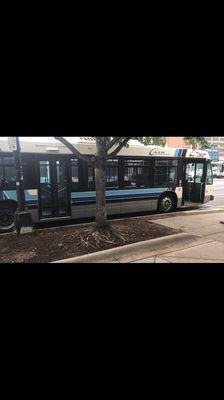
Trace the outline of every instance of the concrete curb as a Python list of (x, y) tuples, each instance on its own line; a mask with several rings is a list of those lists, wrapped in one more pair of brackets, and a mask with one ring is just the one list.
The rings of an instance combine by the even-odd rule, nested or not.
[[(160, 214), (145, 215), (130, 217), (127, 213), (127, 217), (123, 218), (109, 219), (110, 224), (112, 222), (123, 221), (127, 219), (135, 219), (146, 218), (150, 220), (158, 219), (163, 218), (167, 218), (174, 217), (180, 215), (197, 215), (203, 213), (211, 213), (224, 212), (224, 208), (211, 208), (213, 209), (209, 209), (203, 210), (204, 209), (197, 210), (193, 210), (187, 211), (183, 210), (177, 211), (173, 213), (167, 214), (162, 213)], [(68, 229), (72, 227), (89, 226), (94, 224), (94, 221), (90, 222), (85, 222), (85, 220), (82, 224), (82, 222), (78, 224), (71, 224), (67, 225), (43, 228), (37, 228), (38, 232), (48, 230), (54, 230), (63, 228), (63, 229), (67, 228)], [(10, 234), (12, 233), (7, 233)]]
[(186, 233), (181, 233), (145, 241), (123, 246), (86, 255), (81, 256), (58, 261), (52, 263), (114, 263), (135, 261), (141, 258), (144, 258), (144, 253), (147, 257), (153, 254), (158, 254), (158, 250), (160, 252), (169, 249), (180, 249), (181, 244), (188, 245), (194, 243), (198, 240), (201, 241), (202, 239), (200, 237)]
[[(209, 208), (207, 209), (196, 210), (188, 211), (184, 211), (184, 214), (188, 215), (192, 214), (191, 215), (197, 214), (208, 213), (213, 213), (224, 212), (224, 208), (213, 208), (209, 209)], [(178, 215), (178, 212), (177, 213)]]

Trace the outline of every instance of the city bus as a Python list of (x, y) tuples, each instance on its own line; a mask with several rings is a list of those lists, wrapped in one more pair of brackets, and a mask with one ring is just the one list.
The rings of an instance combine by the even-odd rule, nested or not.
[[(214, 199), (213, 192), (213, 179), (211, 163), (207, 151), (194, 151), (182, 148), (170, 148), (155, 146), (145, 146), (137, 141), (131, 140), (129, 146), (122, 149), (117, 156), (109, 158), (107, 162), (106, 187), (107, 212), (109, 216), (137, 212), (159, 211), (164, 214), (173, 211), (178, 208), (206, 203)], [(94, 168), (92, 164), (76, 158), (67, 147), (55, 139), (39, 137), (34, 139), (20, 138), (25, 193), (26, 209), (31, 212), (34, 223), (50, 221), (71, 220), (94, 217), (96, 206), (95, 177)], [(0, 138), (0, 232), (11, 232), (14, 228), (14, 216), (17, 209), (16, 172), (13, 153), (10, 151), (7, 138)], [(84, 155), (90, 157), (96, 153), (96, 145), (94, 139), (89, 137), (71, 137), (67, 139)]]

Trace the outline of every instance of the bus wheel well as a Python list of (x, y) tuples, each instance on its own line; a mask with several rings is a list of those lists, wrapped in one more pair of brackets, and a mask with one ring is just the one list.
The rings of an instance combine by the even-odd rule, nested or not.
[(171, 198), (173, 202), (172, 210), (175, 210), (177, 207), (178, 202), (178, 198), (176, 193), (172, 191), (167, 191), (163, 193), (162, 193), (158, 200), (158, 210), (161, 210), (161, 205), (162, 199), (166, 198), (167, 197)]
[(5, 233), (12, 232), (14, 228), (15, 224), (15, 213), (17, 209), (17, 202), (12, 200), (2, 200), (4, 201), (0, 201), (0, 233)]
[(15, 212), (17, 210), (18, 204), (16, 201), (12, 200), (4, 200), (0, 201), (0, 210), (6, 209), (11, 210)]

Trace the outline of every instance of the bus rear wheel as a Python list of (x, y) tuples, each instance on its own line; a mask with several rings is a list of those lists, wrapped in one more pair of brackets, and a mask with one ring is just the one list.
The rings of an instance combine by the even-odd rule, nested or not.
[(164, 195), (159, 201), (159, 207), (158, 207), (160, 212), (164, 213), (168, 213), (174, 211), (175, 211), (176, 207), (176, 202), (173, 196), (171, 195)]
[(5, 233), (13, 231), (14, 227), (14, 211), (9, 209), (0, 209), (0, 231), (1, 233)]

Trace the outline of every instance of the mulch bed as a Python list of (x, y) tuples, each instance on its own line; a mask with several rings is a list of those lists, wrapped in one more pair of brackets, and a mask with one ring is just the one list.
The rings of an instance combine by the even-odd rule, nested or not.
[(117, 221), (111, 221), (110, 225), (112, 226), (114, 230), (119, 232), (119, 236), (115, 238), (105, 237), (105, 240), (98, 242), (94, 236), (88, 233), (93, 224), (86, 224), (75, 226), (64, 227), (35, 231), (36, 233), (19, 236), (16, 234), (0, 235), (0, 263), (47, 263), (68, 258), (75, 257), (100, 251), (109, 249), (120, 246), (157, 238), (174, 234), (180, 231), (165, 227), (151, 221), (146, 217), (141, 218), (133, 218)]

